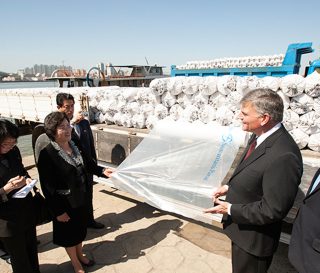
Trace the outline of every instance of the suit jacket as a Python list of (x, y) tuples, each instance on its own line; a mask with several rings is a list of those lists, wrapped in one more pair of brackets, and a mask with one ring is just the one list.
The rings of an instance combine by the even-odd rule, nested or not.
[[(60, 155), (59, 151), (55, 149), (50, 142), (40, 153), (38, 163), (38, 169), (42, 190), (49, 205), (55, 216), (58, 216), (68, 211), (73, 208), (84, 206), (86, 197), (87, 172), (85, 166), (78, 167), (72, 161), (68, 162)], [(84, 163), (86, 163), (85, 157), (83, 157)], [(65, 192), (65, 194), (61, 194), (61, 192)], [(67, 194), (68, 190), (71, 193)]]
[[(78, 127), (73, 129), (72, 132), (72, 139), (78, 148), (85, 154), (87, 158), (90, 158), (90, 162), (87, 163), (90, 165), (90, 174), (88, 178), (89, 179), (89, 183), (92, 184), (93, 180), (93, 178), (92, 174), (93, 174), (107, 178), (107, 177), (103, 175), (103, 167), (98, 166), (97, 161), (96, 150), (95, 150), (93, 134), (89, 123), (85, 118), (78, 123), (74, 125), (74, 127)], [(80, 136), (76, 133), (76, 130), (79, 130)]]
[[(292, 206), (300, 183), (303, 169), (302, 159), (300, 151), (298, 147), (290, 135), (283, 126), (276, 131), (261, 143), (246, 160), (241, 161), (229, 181), (229, 189), (225, 200), (232, 204), (231, 211), (231, 215), (224, 217), (224, 228), (225, 232), (232, 241), (245, 251), (255, 256), (264, 257), (273, 255), (278, 245), (281, 231), (281, 220), (285, 217)], [(245, 156), (247, 148), (244, 152), (243, 157)]]
[[(17, 190), (12, 191), (7, 195), (8, 201), (4, 202), (0, 197), (0, 237), (10, 237), (20, 232), (23, 232), (25, 229), (35, 225), (35, 217), (33, 203), (32, 198), (32, 194), (30, 193), (24, 198), (12, 198), (12, 195), (20, 189), (15, 189)], [(8, 166), (0, 162), (0, 189), (12, 178), (18, 175), (23, 176), (29, 176), (27, 172), (22, 163), (22, 160), (19, 148), (15, 147), (3, 156), (8, 160)]]
[(72, 132), (72, 139), (76, 144), (80, 144), (81, 147), (84, 152), (95, 160), (97, 160), (97, 158), (94, 144), (94, 140), (91, 128), (89, 123), (85, 118), (78, 123), (73, 126), (78, 128), (75, 129), (79, 131), (80, 135), (79, 137), (76, 133), (74, 129)]
[(314, 191), (311, 194), (310, 191), (316, 179), (320, 174), (320, 169), (318, 169), (311, 183), (311, 185), (301, 205), (293, 227), (289, 249), (289, 259), (293, 266), (301, 273), (311, 273), (320, 272), (320, 184), (318, 184)]

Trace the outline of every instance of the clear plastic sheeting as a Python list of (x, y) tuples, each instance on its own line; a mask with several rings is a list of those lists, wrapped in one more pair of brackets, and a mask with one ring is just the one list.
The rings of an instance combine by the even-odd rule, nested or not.
[(211, 196), (213, 188), (225, 183), (231, 174), (243, 147), (246, 141), (246, 135), (239, 127), (230, 127), (196, 124), (179, 121), (162, 120), (158, 122), (154, 128), (125, 160), (113, 175), (111, 181), (116, 188), (144, 198), (147, 203), (157, 208), (209, 223), (213, 220), (221, 221), (221, 215), (203, 214), (203, 209), (213, 206)]

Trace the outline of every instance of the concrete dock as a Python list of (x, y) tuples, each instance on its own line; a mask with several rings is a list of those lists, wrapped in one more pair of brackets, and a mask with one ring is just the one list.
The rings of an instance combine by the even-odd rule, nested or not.
[[(124, 273), (128, 272), (133, 273), (231, 273), (230, 246), (230, 241), (222, 232), (220, 224), (210, 225), (194, 221), (178, 215), (165, 212), (150, 206), (138, 198), (129, 194), (102, 184), (94, 184), (94, 206), (96, 219), (106, 225), (105, 229), (98, 230), (88, 229), (87, 237), (84, 243), (84, 252), (96, 261), (96, 265), (88, 269), (88, 272)], [(64, 249), (52, 244), (52, 225), (51, 223), (37, 227), (37, 234), (40, 241), (39, 250), (40, 269), (42, 273), (73, 273), (73, 269), (69, 259)], [(274, 273), (295, 273), (287, 258), (288, 246), (281, 243), (269, 272)], [(38, 173), (33, 161), (33, 157), (24, 157), (24, 163), (31, 177), (38, 178)], [(11, 266), (4, 261), (0, 259), (0, 273), (11, 273)]]

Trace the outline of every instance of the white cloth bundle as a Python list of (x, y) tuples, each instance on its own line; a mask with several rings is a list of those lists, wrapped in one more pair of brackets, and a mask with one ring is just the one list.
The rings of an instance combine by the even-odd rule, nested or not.
[(123, 114), (119, 112), (117, 113), (115, 113), (113, 117), (113, 121), (116, 125), (123, 126)]
[(300, 150), (306, 147), (309, 141), (309, 135), (307, 134), (299, 128), (296, 128), (290, 131), (289, 132), (297, 144)]
[(318, 134), (312, 134), (309, 138), (308, 147), (312, 150), (318, 152), (320, 152), (320, 133), (316, 133)]
[(320, 97), (316, 97), (318, 98), (314, 98), (314, 107), (313, 107), (315, 111), (319, 114), (320, 114)]
[(140, 104), (138, 102), (134, 101), (133, 102), (129, 102), (126, 106), (126, 108), (127, 112), (131, 114), (132, 115), (140, 113)]
[(103, 99), (103, 100), (100, 101), (97, 106), (97, 109), (103, 113), (104, 114), (108, 112), (111, 113), (115, 114), (114, 113), (118, 112), (117, 105), (117, 101), (115, 100), (110, 100), (108, 101)]
[(220, 92), (217, 92), (215, 93), (209, 97), (209, 101), (208, 104), (215, 108), (220, 108), (218, 107), (224, 106), (227, 100), (227, 97), (226, 96), (221, 94)]
[(184, 80), (186, 81), (185, 87), (186, 88), (182, 91), (186, 94), (192, 95), (198, 92), (199, 90), (199, 84), (201, 80), (201, 77), (188, 77), (188, 78)]
[(180, 119), (182, 117), (183, 113), (183, 108), (178, 104), (176, 104), (172, 106), (169, 111), (169, 115), (172, 119), (176, 121)]
[(232, 92), (236, 90), (236, 85), (237, 77), (235, 76), (226, 75), (224, 76), (218, 77), (217, 86), (218, 91), (222, 94), (225, 95), (227, 95)]
[(221, 106), (223, 107), (218, 108), (216, 112), (216, 121), (220, 123), (219, 124), (223, 126), (227, 126), (231, 124), (234, 117), (234, 113), (227, 107), (225, 106)]
[(161, 120), (168, 116), (168, 108), (161, 104), (157, 104), (159, 105), (156, 105), (154, 111), (154, 115), (157, 119)]
[(186, 93), (182, 93), (177, 96), (177, 102), (182, 108), (186, 108), (187, 106), (192, 104), (192, 96), (190, 95), (184, 94)]
[(284, 109), (288, 109), (290, 106), (290, 101), (291, 103), (290, 98), (290, 97), (286, 95), (280, 90), (276, 93), (282, 98), (284, 106)]
[(176, 90), (176, 86), (175, 86), (178, 79), (178, 77), (169, 77), (171, 78), (166, 78), (167, 82), (167, 91), (172, 95), (177, 95), (181, 93), (182, 92), (181, 88), (178, 90)]
[(151, 115), (147, 117), (146, 122), (146, 127), (149, 129), (153, 129), (156, 124), (159, 120), (158, 118), (153, 115)]
[(199, 117), (202, 122), (206, 124), (214, 120), (215, 120), (216, 116), (216, 109), (209, 105), (205, 105), (200, 108), (200, 117)]
[(169, 108), (176, 103), (177, 98), (176, 96), (171, 94), (170, 92), (166, 91), (166, 93), (165, 91), (161, 97), (161, 100), (163, 105)]
[(123, 113), (123, 114), (127, 113), (127, 104), (125, 100), (117, 100), (117, 111)]
[(290, 109), (288, 109), (284, 111), (283, 120), (283, 124), (288, 131), (290, 131), (296, 128), (297, 128), (299, 121), (299, 115), (295, 112)]
[(94, 118), (96, 123), (100, 124), (105, 123), (105, 119), (104, 114), (100, 111), (99, 111), (96, 113), (95, 114)]
[(320, 132), (320, 129), (318, 125), (320, 121), (320, 117), (315, 111), (311, 111), (307, 113), (300, 116), (299, 120), (298, 127), (308, 135), (318, 133)]
[(133, 127), (133, 116), (131, 114), (127, 113), (125, 114), (124, 114), (122, 118), (122, 122), (123, 126), (129, 128)]
[(120, 101), (131, 102), (135, 101), (135, 98), (137, 94), (139, 89), (134, 87), (125, 87), (127, 88), (122, 88), (120, 93), (118, 95), (118, 100)]
[(305, 78), (300, 75), (296, 74), (290, 74), (292, 75), (287, 75), (282, 78), (281, 81), (280, 86), (283, 93), (290, 97), (298, 96), (298, 95), (302, 94), (305, 88)]
[(192, 105), (188, 105), (183, 111), (183, 119), (184, 119), (189, 122), (194, 122), (195, 120), (199, 119), (199, 110), (196, 106)]
[(316, 71), (306, 77), (305, 80), (306, 83), (305, 88), (305, 93), (313, 97), (319, 97), (320, 95), (320, 74)]
[(314, 101), (311, 96), (308, 95), (304, 93), (302, 94), (292, 98), (290, 104), (290, 108), (295, 112), (298, 114), (304, 114), (313, 110), (314, 105)]
[[(170, 89), (167, 90), (173, 95), (178, 95), (182, 93), (183, 93), (186, 88), (187, 81), (187, 77), (181, 76), (173, 78), (175, 79), (173, 81), (173, 84), (171, 79), (170, 81)], [(172, 84), (172, 88), (171, 86)]]
[[(153, 115), (154, 113), (155, 105), (151, 104), (144, 104), (140, 106), (140, 110), (141, 114), (143, 114), (145, 117), (146, 119), (149, 115)], [(137, 111), (136, 113), (138, 113)]]
[(133, 127), (138, 128), (140, 128), (141, 129), (146, 127), (146, 123), (145, 122), (146, 120), (143, 114), (137, 114), (132, 117), (132, 121)]
[(147, 103), (155, 104), (159, 104), (160, 102), (160, 96), (155, 95), (155, 93), (150, 91), (152, 90), (149, 88), (137, 88), (138, 90), (137, 94), (135, 98), (138, 103), (141, 104), (145, 104), (143, 103), (149, 104)]
[(260, 79), (260, 87), (266, 89), (270, 89), (277, 92), (280, 87), (281, 79), (279, 77), (275, 77), (267, 76)]
[(238, 77), (236, 83), (236, 89), (240, 94), (244, 95), (250, 91), (260, 87), (261, 84), (258, 77), (254, 76), (246, 76), (244, 77)]
[(207, 95), (202, 94), (201, 92), (196, 92), (198, 93), (193, 94), (191, 99), (192, 105), (193, 105), (199, 108), (202, 106), (207, 105), (209, 100), (209, 96)]
[(199, 92), (204, 95), (211, 95), (217, 92), (217, 77), (212, 76), (202, 77), (202, 81), (200, 81), (199, 88)]
[(106, 121), (103, 121), (107, 124), (112, 124), (116, 123), (114, 121), (114, 114), (106, 113), (104, 116), (104, 120)]
[(226, 104), (227, 104), (229, 109), (234, 112), (239, 109), (240, 104), (239, 103), (241, 99), (243, 96), (240, 92), (236, 91), (231, 93), (226, 97)]
[(240, 109), (239, 109), (235, 111), (234, 114), (231, 124), (231, 126), (236, 127), (242, 127), (242, 123), (239, 117), (240, 111)]
[(149, 86), (151, 90), (155, 93), (155, 95), (159, 96), (163, 94), (167, 89), (167, 80), (165, 79), (159, 78), (151, 81)]

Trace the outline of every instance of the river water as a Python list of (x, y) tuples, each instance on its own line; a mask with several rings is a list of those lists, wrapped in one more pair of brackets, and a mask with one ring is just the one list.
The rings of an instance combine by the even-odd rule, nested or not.
[[(0, 82), (0, 89), (11, 89), (20, 88), (18, 89), (25, 88), (41, 88), (54, 87), (58, 87), (58, 83), (51, 81), (48, 81), (44, 82)], [(18, 146), (23, 157), (33, 155), (31, 136), (32, 135), (26, 135), (18, 138)]]

